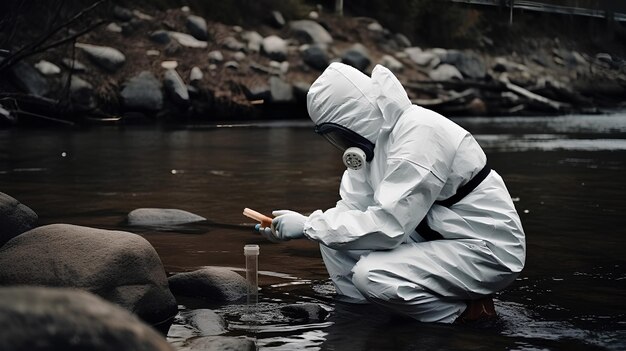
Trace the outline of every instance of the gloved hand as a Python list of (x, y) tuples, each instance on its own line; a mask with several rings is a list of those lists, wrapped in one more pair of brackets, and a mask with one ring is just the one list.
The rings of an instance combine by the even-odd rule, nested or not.
[(303, 238), (304, 236), (304, 223), (307, 217), (297, 212), (288, 210), (278, 210), (271, 213), (275, 216), (272, 222), (271, 228), (263, 227), (259, 226), (258, 231), (267, 239), (272, 242), (287, 241), (287, 240)]

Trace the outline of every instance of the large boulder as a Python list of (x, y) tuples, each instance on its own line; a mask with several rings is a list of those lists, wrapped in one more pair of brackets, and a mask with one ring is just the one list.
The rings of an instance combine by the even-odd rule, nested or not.
[(316, 22), (311, 20), (297, 20), (289, 23), (289, 27), (296, 37), (303, 42), (317, 44), (326, 47), (332, 43), (333, 39), (326, 29)]
[(131, 311), (150, 324), (160, 327), (169, 323), (177, 311), (176, 301), (168, 288), (168, 283), (163, 266), (157, 253), (147, 240), (138, 235), (128, 232), (105, 230), (65, 224), (54, 224), (36, 228), (17, 236), (0, 248), (0, 285), (36, 285), (52, 287), (74, 287), (83, 289), (98, 295)]
[(44, 96), (50, 92), (50, 87), (46, 79), (39, 71), (29, 64), (24, 62), (17, 62), (11, 69), (11, 74), (14, 82), (20, 89), (29, 94), (40, 96)]
[(455, 66), (465, 78), (483, 79), (486, 74), (486, 67), (484, 61), (477, 55), (471, 52), (463, 52), (456, 50), (448, 50), (447, 54), (442, 58), (441, 63), (448, 64)]
[(127, 110), (138, 111), (158, 111), (162, 109), (163, 103), (163, 96), (160, 83), (153, 73), (148, 71), (144, 71), (129, 79), (124, 85), (121, 94), (123, 104)]
[(0, 350), (22, 351), (43, 350), (80, 350), (103, 351), (108, 350), (127, 351), (173, 351), (173, 347), (161, 335), (127, 311), (87, 292), (81, 290), (37, 287), (10, 287), (0, 289), (0, 325), (3, 329), (0, 333)]
[(77, 43), (76, 46), (82, 49), (93, 62), (102, 68), (110, 72), (114, 72), (118, 70), (124, 63), (126, 59), (123, 53), (116, 49), (111, 47), (92, 45), (91, 44)]
[(0, 192), (0, 246), (15, 237), (35, 227), (38, 220), (37, 214), (31, 209), (12, 197), (4, 193)]
[(229, 269), (221, 267), (206, 267), (190, 272), (178, 273), (169, 278), (170, 289), (174, 294), (178, 295), (202, 298), (206, 300), (219, 303), (236, 301), (247, 296), (248, 283), (241, 275)]

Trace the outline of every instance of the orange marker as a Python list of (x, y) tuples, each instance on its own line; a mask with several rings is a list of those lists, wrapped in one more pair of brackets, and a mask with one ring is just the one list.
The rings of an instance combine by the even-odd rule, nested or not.
[(248, 208), (244, 208), (243, 213), (244, 216), (248, 217), (257, 221), (260, 222), (261, 226), (264, 227), (270, 227), (272, 222), (272, 218), (262, 214), (258, 212)]

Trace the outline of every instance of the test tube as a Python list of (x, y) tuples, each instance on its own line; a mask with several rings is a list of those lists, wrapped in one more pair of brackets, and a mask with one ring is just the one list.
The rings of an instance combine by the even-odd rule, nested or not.
[(250, 313), (254, 313), (258, 302), (258, 265), (259, 245), (244, 245), (244, 253), (246, 260), (246, 277), (248, 285), (247, 296), (247, 302), (248, 308)]

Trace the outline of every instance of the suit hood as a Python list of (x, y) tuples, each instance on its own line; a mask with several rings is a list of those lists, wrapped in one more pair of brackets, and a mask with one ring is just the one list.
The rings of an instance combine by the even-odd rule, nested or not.
[(372, 72), (371, 78), (351, 66), (336, 62), (327, 67), (311, 86), (307, 95), (307, 107), (311, 120), (317, 125), (324, 123), (335, 123), (347, 128), (376, 143), (382, 127), (392, 127), (395, 122), (411, 104), (406, 93), (397, 78), (386, 68), (378, 64)]

